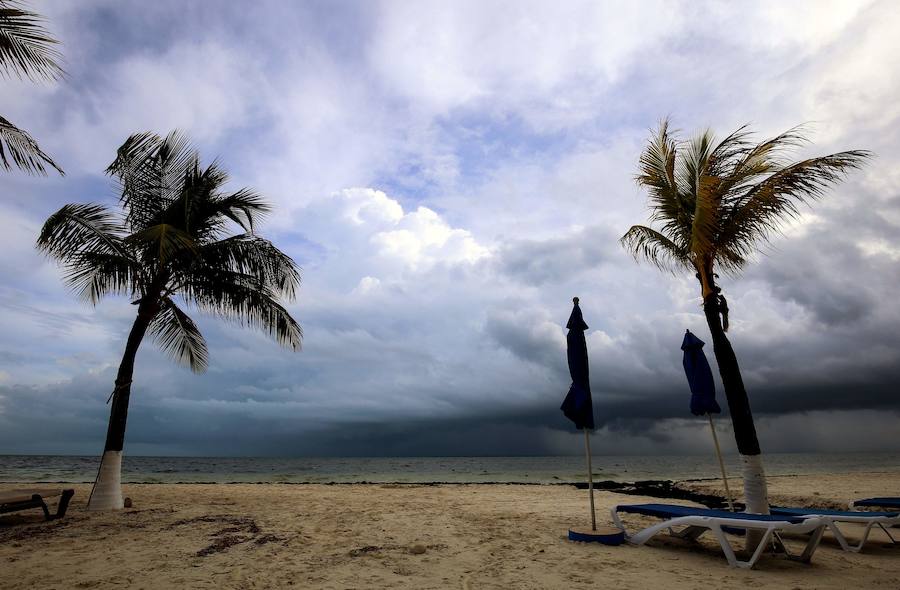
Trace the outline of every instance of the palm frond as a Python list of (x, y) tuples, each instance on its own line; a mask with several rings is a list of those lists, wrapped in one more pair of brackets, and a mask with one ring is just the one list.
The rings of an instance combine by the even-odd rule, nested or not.
[(142, 268), (137, 261), (129, 257), (113, 253), (86, 250), (69, 259), (64, 266), (64, 282), (76, 293), (79, 298), (96, 305), (104, 295), (112, 294), (134, 296), (141, 293), (144, 281)]
[(160, 310), (154, 318), (150, 326), (149, 330), (158, 346), (175, 361), (190, 368), (194, 373), (203, 373), (208, 367), (208, 349), (205, 339), (192, 319), (180, 309), (169, 297), (162, 299)]
[(266, 203), (264, 199), (250, 189), (245, 188), (230, 194), (220, 197), (213, 201), (212, 207), (215, 212), (229, 219), (246, 231), (252, 233), (256, 225), (271, 211), (271, 207)]
[(642, 225), (634, 225), (620, 239), (620, 243), (637, 259), (644, 259), (660, 269), (674, 273), (678, 269), (690, 268), (691, 264), (688, 250), (680, 246), (658, 231)]
[(0, 162), (5, 170), (11, 170), (11, 164), (15, 164), (20, 169), (29, 174), (46, 175), (46, 169), (45, 164), (50, 166), (62, 175), (66, 173), (56, 164), (50, 156), (43, 152), (35, 140), (25, 131), (17, 127), (6, 119), (0, 116)]
[(670, 133), (668, 120), (664, 119), (648, 142), (646, 149), (641, 155), (639, 163), (639, 173), (635, 179), (638, 185), (648, 189), (651, 211), (651, 219), (662, 224), (663, 231), (668, 234), (681, 237), (689, 235), (691, 219), (687, 216), (675, 171), (678, 151), (678, 143)]
[(663, 120), (660, 124), (659, 128), (651, 138), (639, 159), (639, 172), (635, 179), (638, 184), (648, 189), (655, 205), (665, 210), (677, 203), (678, 188), (674, 175), (674, 170), (677, 147), (676, 142), (671, 138), (668, 128), (668, 120)]
[(722, 181), (719, 177), (703, 174), (698, 179), (697, 190), (692, 199), (694, 206), (692, 218), (689, 247), (691, 258), (697, 260), (710, 257), (714, 255), (716, 240), (719, 230), (719, 223), (721, 196), (719, 191)]
[(699, 192), (701, 179), (708, 171), (710, 156), (714, 147), (715, 138), (711, 130), (707, 129), (696, 136), (690, 141), (685, 143), (685, 147), (681, 152), (681, 156), (676, 167), (676, 177), (683, 196), (687, 199), (689, 207), (693, 205), (693, 200)]
[[(204, 268), (228, 270), (242, 275), (252, 276), (260, 284), (274, 291), (277, 295), (290, 301), (294, 299), (301, 280), (300, 270), (291, 257), (284, 253), (267, 240), (251, 234), (241, 234), (201, 247), (197, 258), (202, 264)], [(191, 272), (202, 272), (201, 268), (193, 267)]]
[(797, 126), (758, 144), (747, 142), (721, 158), (724, 169), (722, 183), (719, 189), (723, 197), (723, 205), (728, 206), (748, 188), (764, 177), (782, 168), (786, 161), (785, 156), (787, 151), (798, 147), (808, 141), (803, 134), (804, 126)]
[(164, 138), (149, 132), (134, 134), (118, 149), (116, 158), (107, 168), (106, 173), (119, 181), (121, 193), (120, 201), (127, 214), (126, 220), (133, 230), (140, 230), (162, 221), (162, 216), (167, 207), (180, 197), (184, 187), (184, 181), (189, 172), (198, 167), (198, 155), (188, 139), (176, 130)]
[(67, 204), (49, 217), (43, 226), (37, 242), (37, 248), (52, 257), (64, 261), (75, 260), (83, 252), (105, 253), (128, 257), (127, 251), (121, 237), (123, 231), (121, 220), (112, 212), (100, 205), (92, 204)]
[(743, 125), (730, 134), (714, 146), (708, 156), (707, 168), (706, 173), (711, 176), (726, 176), (733, 172), (729, 168), (735, 160), (741, 158), (753, 145), (750, 139), (752, 135), (748, 125)]
[(170, 224), (157, 224), (129, 235), (124, 241), (130, 247), (135, 247), (149, 251), (149, 255), (143, 258), (154, 261), (158, 267), (165, 266), (169, 261), (185, 252), (192, 254), (197, 253), (197, 244), (193, 237), (185, 231)]
[(182, 287), (181, 291), (189, 302), (205, 312), (234, 321), (241, 325), (262, 330), (282, 345), (296, 351), (301, 348), (302, 336), (302, 329), (285, 308), (277, 301), (276, 294), (270, 289), (259, 283), (258, 279), (250, 275), (224, 270), (211, 269), (202, 275), (195, 275)]
[(872, 155), (870, 151), (852, 150), (804, 160), (788, 165), (746, 189), (734, 199), (731, 207), (725, 211), (719, 241), (731, 250), (746, 255), (753, 251), (758, 240), (765, 240), (785, 222), (798, 216), (800, 205), (824, 196), (826, 189), (836, 184), (847, 171), (860, 168)]
[(173, 200), (162, 215), (162, 219), (172, 223), (179, 223), (194, 236), (202, 237), (206, 241), (214, 241), (226, 233), (230, 221), (239, 226), (245, 231), (252, 233), (260, 221), (271, 209), (267, 202), (252, 190), (245, 188), (232, 193), (223, 194), (221, 189), (228, 179), (228, 175), (215, 162), (203, 170), (198, 165), (187, 173), (183, 181), (183, 188), (178, 198)]
[(58, 43), (43, 26), (44, 19), (39, 15), (22, 8), (21, 3), (3, 0), (0, 3), (0, 73), (7, 76), (11, 72), (20, 78), (54, 80), (64, 76), (64, 71), (60, 65), (61, 55), (55, 47)]

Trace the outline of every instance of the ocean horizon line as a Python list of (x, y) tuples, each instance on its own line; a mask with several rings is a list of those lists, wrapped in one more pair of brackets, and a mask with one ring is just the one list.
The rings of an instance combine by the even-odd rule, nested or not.
[[(225, 454), (144, 454), (123, 452), (123, 457), (144, 458), (211, 459), (236, 459), (305, 460), (376, 459), (469, 459), (486, 458), (493, 459), (564, 458), (583, 457), (583, 453), (559, 454), (547, 454), (543, 455), (533, 454), (480, 454), (458, 455), (429, 454), (425, 455), (308, 455), (300, 454), (294, 455), (238, 454), (233, 455)], [(810, 450), (804, 451), (775, 451), (762, 453), (763, 458), (773, 456), (819, 455), (834, 456), (861, 455), (900, 455), (900, 451), (892, 449), (887, 450), (839, 451)], [(706, 457), (711, 452), (681, 453), (649, 453), (629, 454), (596, 452), (592, 449), (592, 457), (632, 458), (677, 457)], [(0, 457), (69, 457), (76, 458), (101, 457), (101, 451), (96, 453), (0, 453)], [(739, 456), (736, 450), (732, 452), (723, 451), (724, 456)]]

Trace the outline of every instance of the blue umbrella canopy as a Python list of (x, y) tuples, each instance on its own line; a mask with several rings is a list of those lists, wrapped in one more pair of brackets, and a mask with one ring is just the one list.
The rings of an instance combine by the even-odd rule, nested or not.
[(690, 405), (691, 412), (695, 415), (721, 413), (721, 409), (716, 400), (715, 386), (711, 369), (703, 350), (704, 343), (687, 329), (681, 348), (684, 352), (683, 357), (683, 364), (692, 395)]
[(589, 328), (583, 319), (582, 312), (579, 306), (579, 300), (576, 296), (573, 300), (574, 306), (566, 326), (569, 331), (567, 335), (567, 352), (568, 364), (572, 381), (568, 394), (560, 408), (567, 417), (574, 422), (579, 430), (586, 428), (591, 430), (595, 428), (589, 377), (588, 359), (584, 332)]

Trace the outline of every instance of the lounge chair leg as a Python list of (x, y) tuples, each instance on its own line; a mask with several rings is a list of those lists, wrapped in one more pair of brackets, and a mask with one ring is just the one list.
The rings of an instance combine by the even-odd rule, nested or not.
[[(70, 489), (63, 491), (58, 504), (56, 513), (51, 519), (58, 519), (64, 517), (66, 513), (69, 503), (71, 499), (74, 495), (74, 490)], [(51, 518), (48, 518), (49, 521)]]
[(781, 536), (777, 531), (773, 531), (772, 539), (772, 543), (773, 551), (787, 554), (788, 551)]
[(873, 527), (878, 523), (874, 522), (870, 522), (866, 527), (863, 534), (861, 539), (858, 545), (849, 548), (850, 551), (855, 552), (860, 552), (867, 540)]
[(687, 526), (682, 530), (677, 532), (670, 528), (669, 531), (671, 536), (693, 542), (697, 541), (699, 537), (703, 535), (708, 529), (704, 527), (694, 526)]
[(37, 505), (42, 508), (46, 521), (52, 520), (52, 517), (49, 511), (47, 504), (39, 494), (34, 494), (32, 497), (32, 501)]
[(795, 559), (804, 563), (809, 563), (824, 534), (825, 528), (824, 524), (815, 529), (810, 538), (802, 554)]
[(878, 526), (883, 530), (890, 540), (892, 544), (898, 544), (898, 541), (895, 539), (893, 537), (887, 529), (882, 523), (878, 523)]
[(773, 533), (774, 532), (772, 528), (766, 528), (762, 538), (756, 548), (749, 560), (749, 561), (743, 563), (742, 567), (753, 568), (756, 563), (763, 553), (768, 545), (769, 540)]
[(626, 537), (630, 543), (637, 545), (642, 545), (652, 538), (661, 531), (672, 529), (667, 523), (659, 523), (661, 524), (646, 528), (632, 535), (626, 535)]
[(611, 519), (616, 527), (625, 532), (625, 527), (621, 520), (615, 506), (610, 510)]
[(846, 538), (832, 519), (826, 519), (826, 525), (840, 545), (843, 550), (853, 552), (858, 552), (861, 548), (868, 534), (871, 524), (867, 527), (862, 541), (858, 546), (854, 547), (850, 545)]
[(727, 539), (720, 526), (716, 524), (710, 527), (710, 529), (719, 542), (722, 550), (729, 564), (733, 567), (742, 567), (746, 568), (753, 566), (749, 566), (744, 562), (738, 561), (733, 549)]

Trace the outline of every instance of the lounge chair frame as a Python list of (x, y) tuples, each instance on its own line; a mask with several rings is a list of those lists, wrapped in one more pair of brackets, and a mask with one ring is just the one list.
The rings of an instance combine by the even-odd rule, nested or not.
[[(852, 552), (860, 552), (865, 544), (872, 529), (876, 526), (880, 528), (887, 536), (892, 544), (896, 545), (898, 542), (890, 533), (884, 525), (887, 524), (894, 526), (900, 523), (900, 516), (891, 518), (887, 517), (879, 517), (886, 520), (882, 520), (870, 517), (862, 517), (855, 519), (852, 517), (837, 517), (821, 517), (844, 550)], [(851, 545), (847, 540), (838, 527), (836, 522), (846, 522), (867, 523), (860, 542), (856, 545)]]
[[(826, 527), (831, 533), (844, 551), (850, 551), (854, 553), (859, 553), (865, 545), (869, 535), (875, 527), (879, 527), (895, 546), (898, 543), (886, 528), (900, 524), (900, 513), (894, 512), (881, 513), (851, 512), (832, 510), (817, 513), (814, 509), (807, 512), (803, 509), (790, 509), (790, 516), (814, 517), (822, 519)], [(851, 545), (847, 538), (838, 526), (839, 522), (848, 522), (867, 525), (858, 544)], [(772, 508), (773, 512), (779, 515), (778, 508)]]
[(13, 512), (36, 508), (41, 508), (47, 521), (58, 519), (63, 517), (67, 510), (70, 501), (74, 494), (74, 489), (66, 489), (61, 492), (60, 497), (55, 514), (51, 513), (47, 504), (41, 494), (37, 493), (32, 494), (31, 499), (0, 504), (0, 514)]
[[(671, 536), (694, 542), (707, 531), (711, 532), (717, 540), (730, 566), (748, 569), (753, 568), (771, 541), (778, 541), (779, 532), (811, 534), (802, 553), (798, 555), (792, 554), (781, 541), (773, 544), (790, 559), (808, 564), (820, 542), (826, 526), (822, 520), (816, 517), (808, 518), (799, 523), (787, 521), (756, 521), (751, 519), (701, 516), (697, 515), (676, 517), (629, 535), (626, 531), (626, 541), (636, 545), (642, 545), (662, 531), (668, 531)], [(727, 539), (723, 527), (730, 527), (738, 529), (755, 529), (763, 531), (763, 538), (748, 560), (739, 560)], [(616, 506), (611, 511), (612, 520), (621, 530), (626, 530), (618, 513), (620, 507)], [(677, 532), (676, 527), (685, 527)]]

